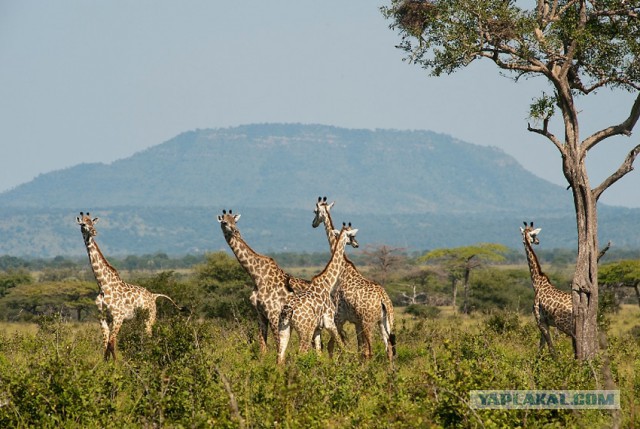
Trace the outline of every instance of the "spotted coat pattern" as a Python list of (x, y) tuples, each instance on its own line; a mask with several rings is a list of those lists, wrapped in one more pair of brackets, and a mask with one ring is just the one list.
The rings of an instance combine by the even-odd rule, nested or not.
[(167, 298), (177, 307), (174, 301), (166, 295), (153, 293), (142, 287), (124, 282), (115, 268), (111, 266), (100, 250), (94, 238), (97, 234), (95, 226), (99, 218), (91, 218), (89, 213), (81, 213), (75, 220), (80, 226), (90, 263), (100, 291), (95, 301), (99, 311), (101, 328), (103, 336), (104, 357), (106, 361), (111, 357), (116, 360), (116, 340), (123, 321), (134, 317), (136, 309), (146, 310), (149, 314), (145, 324), (147, 334), (152, 335), (152, 327), (156, 320), (156, 298), (161, 297)]
[(345, 225), (338, 235), (330, 260), (322, 272), (313, 277), (309, 286), (304, 290), (292, 296), (282, 310), (279, 322), (279, 332), (280, 340), (278, 358), (278, 363), (283, 363), (292, 327), (298, 333), (300, 344), (299, 349), (301, 353), (307, 352), (311, 343), (318, 344), (321, 330), (326, 328), (330, 333), (333, 341), (338, 343), (341, 348), (343, 344), (334, 322), (336, 306), (332, 296), (339, 284), (339, 279), (344, 267), (344, 260), (343, 255), (346, 244), (354, 240), (357, 230)]
[[(372, 342), (373, 332), (377, 323), (384, 344), (387, 357), (391, 361), (395, 353), (394, 316), (394, 310), (393, 305), (388, 295), (382, 286), (364, 277), (344, 253), (345, 266), (340, 279), (340, 286), (336, 292), (337, 308), (335, 319), (335, 323), (343, 341), (345, 340), (344, 324), (351, 321), (355, 326), (359, 348), (365, 360), (372, 357)], [(334, 228), (330, 211), (335, 203), (327, 203), (326, 197), (318, 198), (314, 212), (315, 216), (312, 225), (315, 229), (323, 222), (329, 243), (332, 248), (335, 244), (335, 236), (332, 232)], [(333, 345), (331, 340), (329, 346), (330, 351)]]
[(291, 276), (279, 267), (273, 258), (256, 253), (243, 239), (237, 226), (238, 221), (241, 215), (225, 211), (217, 217), (226, 241), (241, 265), (248, 273), (254, 281), (254, 289), (251, 295), (250, 300), (257, 312), (260, 331), (260, 347), (262, 353), (266, 353), (268, 330), (271, 329), (278, 343), (278, 320), (283, 306), (294, 292), (305, 289), (310, 283), (309, 281)]
[(541, 333), (539, 348), (541, 350), (546, 342), (550, 351), (554, 352), (549, 327), (554, 326), (569, 336), (575, 341), (572, 308), (572, 299), (571, 294), (557, 289), (550, 281), (547, 275), (542, 271), (537, 257), (531, 245), (539, 243), (538, 235), (541, 228), (534, 229), (532, 221), (529, 226), (525, 221), (525, 228), (521, 228), (521, 233), (530, 271), (531, 278), (534, 291), (534, 300), (533, 311), (536, 322)]

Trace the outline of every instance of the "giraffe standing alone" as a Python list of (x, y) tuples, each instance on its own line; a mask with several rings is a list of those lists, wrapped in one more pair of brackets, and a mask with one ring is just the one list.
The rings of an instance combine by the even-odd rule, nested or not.
[[(340, 279), (340, 287), (337, 291), (337, 308), (335, 320), (336, 325), (343, 341), (345, 340), (343, 325), (348, 321), (355, 325), (359, 348), (365, 359), (372, 358), (372, 337), (375, 324), (379, 325), (381, 334), (389, 362), (395, 354), (394, 313), (393, 305), (386, 291), (379, 285), (363, 277), (352, 262), (343, 254), (345, 266)], [(330, 246), (334, 247), (336, 239), (332, 232), (334, 228), (330, 213), (334, 203), (327, 203), (326, 197), (323, 199), (319, 197), (314, 211), (315, 215), (312, 225), (315, 229), (323, 222)], [(331, 339), (328, 348), (332, 350), (333, 344)]]
[(94, 238), (97, 234), (95, 226), (100, 218), (91, 218), (89, 213), (80, 212), (80, 216), (76, 217), (76, 221), (80, 226), (92, 269), (99, 288), (99, 294), (95, 301), (100, 314), (100, 320), (103, 337), (104, 359), (108, 360), (110, 356), (116, 359), (116, 338), (124, 320), (133, 318), (136, 309), (148, 310), (148, 318), (146, 322), (146, 331), (148, 335), (152, 335), (152, 328), (156, 319), (156, 301), (157, 297), (163, 297), (171, 301), (175, 307), (180, 309), (169, 296), (161, 294), (155, 294), (140, 286), (129, 284), (123, 281), (115, 268), (110, 265), (100, 250)]
[(575, 343), (572, 309), (572, 299), (571, 294), (560, 290), (552, 285), (547, 275), (542, 272), (538, 259), (533, 250), (532, 244), (539, 244), (538, 235), (542, 228), (534, 229), (532, 221), (529, 226), (524, 222), (525, 228), (520, 227), (521, 233), (530, 271), (533, 289), (535, 293), (533, 309), (535, 320), (541, 332), (539, 348), (541, 351), (546, 341), (551, 352), (555, 353), (552, 343), (549, 328), (551, 326), (555, 326), (562, 332), (570, 336)]
[(278, 332), (278, 321), (282, 307), (293, 293), (308, 287), (309, 281), (293, 277), (280, 268), (272, 258), (257, 253), (244, 241), (237, 226), (238, 221), (241, 215), (223, 210), (223, 215), (218, 215), (217, 219), (221, 226), (225, 239), (241, 265), (253, 279), (255, 287), (250, 299), (252, 304), (257, 309), (260, 332), (260, 347), (263, 354), (267, 352), (267, 340), (268, 330), (270, 327), (278, 344)]
[(322, 272), (312, 278), (311, 283), (306, 289), (291, 297), (282, 310), (279, 320), (279, 342), (278, 363), (283, 363), (292, 327), (297, 331), (300, 343), (299, 349), (301, 353), (307, 352), (311, 341), (318, 345), (321, 329), (328, 329), (334, 341), (342, 348), (343, 344), (334, 322), (336, 306), (331, 296), (339, 285), (339, 279), (345, 266), (344, 251), (347, 243), (357, 248), (357, 242), (353, 243), (358, 229), (352, 229), (350, 223), (349, 226), (344, 225), (340, 232), (334, 230), (333, 234), (337, 236), (335, 245), (333, 249), (331, 258)]

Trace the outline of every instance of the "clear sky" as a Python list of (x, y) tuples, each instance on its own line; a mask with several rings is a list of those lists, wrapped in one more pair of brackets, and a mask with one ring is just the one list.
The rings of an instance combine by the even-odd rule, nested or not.
[[(545, 81), (533, 79), (516, 83), (499, 75), (496, 67), (483, 61), (448, 77), (430, 78), (424, 70), (402, 61), (402, 52), (394, 47), (400, 40), (378, 9), (385, 3), (368, 0), (283, 1), (140, 0), (70, 1), (0, 0), (0, 193), (32, 179), (37, 175), (87, 162), (111, 162), (167, 140), (184, 131), (268, 122), (315, 123), (351, 128), (425, 129), (448, 134), (467, 142), (500, 147), (536, 175), (564, 186), (559, 153), (549, 141), (526, 131), (528, 106), (532, 97), (547, 88)], [(598, 129), (623, 121), (628, 115), (634, 94), (603, 92), (580, 101), (583, 137)], [(603, 143), (589, 157), (592, 187), (614, 171), (634, 144), (640, 143), (636, 136)], [(603, 194), (602, 202), (640, 208), (640, 172), (634, 171)], [(551, 130), (562, 136), (560, 128)]]

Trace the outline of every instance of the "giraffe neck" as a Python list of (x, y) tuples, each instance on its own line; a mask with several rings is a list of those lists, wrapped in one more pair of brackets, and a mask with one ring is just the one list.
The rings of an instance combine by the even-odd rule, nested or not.
[(252, 277), (260, 275), (258, 269), (260, 266), (259, 261), (266, 258), (256, 252), (239, 236), (235, 235), (227, 239), (227, 241), (234, 254), (241, 265)]
[(330, 246), (331, 250), (335, 247), (336, 241), (337, 238), (333, 232), (334, 228), (330, 214), (328, 210), (326, 210), (326, 216), (325, 216), (323, 224), (324, 224), (325, 230)]
[(332, 257), (325, 268), (321, 273), (314, 277), (313, 282), (321, 285), (323, 289), (327, 289), (332, 294), (333, 294), (338, 285), (338, 280), (344, 268), (344, 252), (347, 240), (344, 239), (344, 234), (347, 233), (343, 230), (336, 240), (336, 244), (333, 249)]
[(532, 280), (532, 285), (536, 291), (541, 285), (545, 285), (549, 282), (546, 281), (547, 277), (542, 271), (537, 257), (533, 249), (531, 244), (525, 235), (523, 241), (530, 271), (531, 276)]
[(96, 242), (91, 238), (89, 238), (84, 240), (92, 269), (97, 282), (102, 291), (109, 289), (114, 282), (121, 281), (120, 277), (116, 269), (112, 266), (109, 263), (100, 250)]

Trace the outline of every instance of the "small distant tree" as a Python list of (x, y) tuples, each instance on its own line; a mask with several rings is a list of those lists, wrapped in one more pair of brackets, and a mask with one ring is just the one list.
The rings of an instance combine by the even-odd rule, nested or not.
[(378, 282), (383, 286), (385, 285), (391, 272), (406, 263), (407, 259), (403, 248), (396, 248), (385, 245), (381, 245), (377, 246), (368, 246), (363, 252), (364, 255), (368, 264), (372, 266), (375, 272)]
[[(591, 359), (598, 351), (597, 311), (598, 307), (598, 242), (597, 203), (603, 192), (633, 169), (633, 164), (640, 150), (640, 144), (635, 143), (619, 166), (597, 186), (592, 188), (586, 166), (587, 153), (613, 136), (630, 136), (640, 116), (640, 5), (637, 0), (569, 0), (522, 2), (511, 0), (391, 0), (391, 6), (382, 8), (383, 13), (391, 22), (391, 28), (398, 30), (401, 36), (400, 48), (407, 53), (406, 59), (425, 68), (434, 76), (452, 73), (478, 60), (490, 61), (503, 73), (517, 81), (521, 78), (540, 77), (551, 86), (551, 93), (544, 92), (530, 104), (530, 116), (533, 122), (526, 129), (543, 137), (556, 147), (560, 155), (562, 171), (572, 192), (575, 210), (578, 244), (575, 272), (572, 283), (573, 312), (575, 331), (575, 356), (579, 359)], [(585, 137), (581, 136), (578, 97), (593, 96), (603, 89), (625, 90), (636, 94), (626, 117)], [(560, 113), (559, 124), (550, 122), (558, 109)]]
[(479, 267), (488, 262), (499, 262), (505, 259), (504, 254), (508, 251), (508, 247), (498, 244), (482, 243), (477, 245), (453, 248), (448, 248), (436, 249), (428, 252), (419, 258), (419, 261), (426, 262), (436, 262), (441, 263), (444, 269), (448, 272), (452, 287), (452, 304), (454, 312), (457, 311), (456, 302), (458, 282), (462, 282), (464, 291), (463, 306), (462, 310), (466, 315), (469, 311), (469, 282), (471, 271)]
[(624, 287), (632, 288), (635, 292), (635, 295), (640, 307), (640, 261), (636, 260), (624, 260), (617, 262), (611, 263), (601, 266), (600, 271), (600, 281), (603, 287), (607, 287), (617, 289)]
[(17, 286), (21, 284), (25, 284), (33, 282), (31, 275), (25, 269), (20, 269), (20, 270), (4, 272), (0, 272), (0, 299), (6, 294), (8, 290)]

